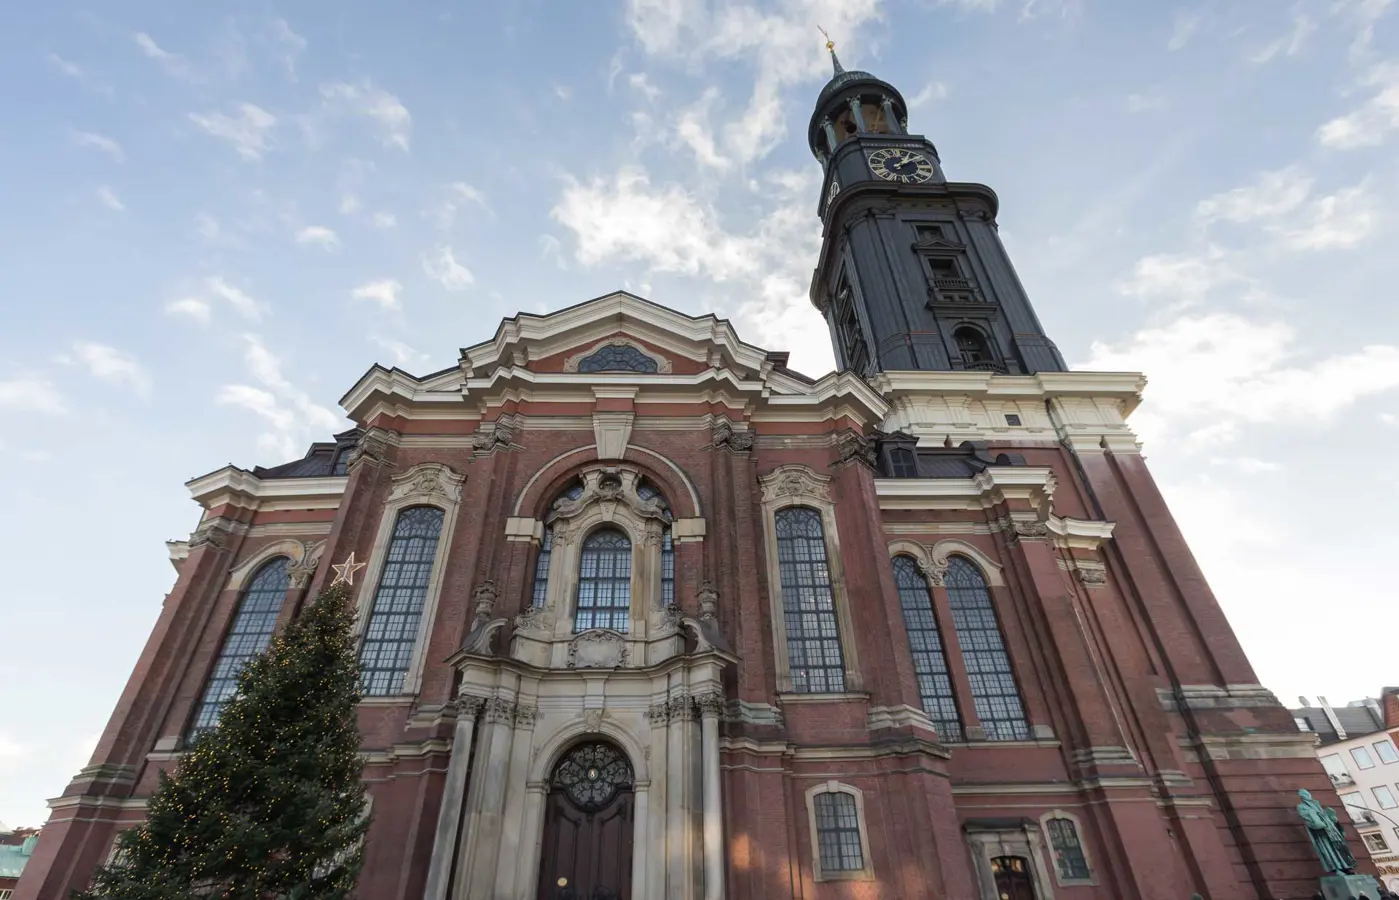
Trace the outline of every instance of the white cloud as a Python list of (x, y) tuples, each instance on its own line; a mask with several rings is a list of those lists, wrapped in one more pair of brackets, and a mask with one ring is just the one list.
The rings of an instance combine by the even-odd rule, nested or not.
[(1375, 89), (1374, 95), (1354, 111), (1326, 122), (1318, 129), (1317, 138), (1323, 145), (1338, 149), (1350, 149), (1381, 144), (1393, 132), (1399, 129), (1399, 63), (1387, 63), (1372, 68), (1361, 81), (1362, 86)]
[(195, 297), (188, 297), (173, 301), (165, 306), (165, 311), (172, 315), (186, 317), (202, 324), (208, 324), (212, 317), (212, 307), (206, 300)]
[(1281, 463), (1245, 456), (1237, 457), (1217, 457), (1211, 458), (1210, 463), (1216, 466), (1231, 467), (1246, 474), (1255, 474), (1270, 473), (1282, 471), (1284, 467)]
[(1246, 57), (1249, 62), (1256, 64), (1266, 64), (1281, 54), (1290, 57), (1300, 52), (1306, 40), (1316, 29), (1316, 23), (1298, 7), (1293, 10), (1292, 28), (1289, 33), (1250, 53)]
[(67, 412), (67, 401), (55, 385), (47, 379), (36, 375), (22, 375), (8, 379), (0, 379), (0, 411), (17, 412), (35, 412), (51, 414), (59, 414)]
[(1168, 105), (1168, 100), (1165, 95), (1157, 91), (1149, 91), (1129, 94), (1126, 101), (1126, 110), (1133, 114), (1161, 109)]
[(1167, 44), (1167, 49), (1171, 51), (1177, 51), (1182, 49), (1186, 46), (1197, 31), (1203, 20), (1203, 16), (1197, 11), (1181, 9), (1177, 11), (1171, 36)]
[(125, 209), (124, 205), (109, 186), (103, 185), (98, 187), (95, 193), (99, 201), (110, 210), (115, 211), (121, 211)]
[(108, 154), (118, 161), (124, 160), (124, 154), (121, 146), (116, 140), (96, 133), (77, 131), (74, 135), (74, 142), (81, 147), (92, 147)]
[(392, 228), (396, 226), (397, 222), (396, 216), (392, 213), (380, 211), (374, 214), (372, 218), (372, 222), (375, 227), (383, 229)]
[(229, 283), (221, 277), (215, 276), (206, 279), (207, 289), (216, 296), (229, 303), (240, 316), (253, 321), (259, 321), (264, 310), (264, 305)]
[(661, 96), (662, 90), (650, 83), (648, 75), (642, 71), (628, 76), (628, 83), (632, 89), (644, 96), (649, 101), (653, 101)]
[(493, 214), (484, 194), (475, 187), (465, 182), (458, 181), (447, 185), (444, 198), (435, 214), (439, 226), (445, 229), (453, 225), (459, 212), (464, 206), (473, 205), (480, 207), (487, 215)]
[(294, 82), (297, 78), (295, 66), (297, 58), (307, 47), (307, 42), (304, 37), (296, 33), (283, 18), (274, 18), (269, 26), (272, 39), (282, 52), (282, 60), (289, 76)]
[(696, 103), (680, 112), (676, 126), (676, 132), (680, 141), (692, 151), (700, 163), (716, 168), (726, 168), (731, 162), (721, 154), (715, 145), (716, 130), (710, 121), (709, 112), (715, 101), (719, 99), (719, 89), (711, 87), (705, 91)]
[(413, 367), (421, 369), (429, 365), (430, 357), (426, 354), (420, 352), (403, 342), (375, 334), (370, 337), (375, 344), (390, 354), (395, 365), (399, 367)]
[(385, 309), (390, 310), (399, 309), (400, 303), (398, 295), (402, 287), (398, 280), (386, 279), (367, 283), (356, 288), (350, 293), (353, 298), (373, 301)]
[(244, 361), (249, 374), (256, 385), (234, 384), (220, 387), (214, 396), (218, 404), (241, 407), (265, 419), (272, 429), (257, 436), (257, 446), (260, 453), (278, 462), (299, 457), (303, 451), (303, 445), (334, 431), (341, 423), (341, 418), (327, 408), (316, 403), (282, 374), (282, 361), (267, 348), (260, 337), (251, 334), (243, 336), (246, 342)]
[[(442, 245), (430, 253), (424, 255), (422, 261), (424, 272), (448, 290), (453, 291), (464, 290), (474, 282), (474, 275), (457, 261), (450, 246)], [(396, 297), (394, 302), (383, 304), (387, 306), (396, 305)]]
[(334, 249), (339, 246), (340, 241), (335, 232), (328, 227), (320, 226), (306, 226), (298, 231), (294, 240), (299, 244), (314, 244), (327, 249)]
[(133, 34), (133, 39), (146, 57), (156, 60), (170, 75), (181, 77), (188, 75), (188, 65), (183, 56), (167, 51), (160, 47), (152, 37), (143, 32), (137, 32)]
[(205, 241), (215, 242), (221, 235), (221, 228), (216, 218), (203, 212), (195, 216), (196, 231)]
[(222, 113), (190, 114), (189, 118), (208, 134), (231, 143), (238, 154), (246, 159), (259, 160), (269, 148), (269, 133), (277, 122), (276, 116), (251, 103), (243, 103), (238, 106), (236, 116), (229, 116)]
[(1216, 288), (1236, 280), (1240, 277), (1226, 264), (1224, 251), (1211, 245), (1200, 252), (1176, 254), (1154, 254), (1138, 259), (1131, 277), (1117, 284), (1118, 290), (1124, 294), (1146, 298), (1163, 297), (1185, 304), (1197, 301)]
[(916, 94), (908, 100), (909, 109), (918, 108), (930, 102), (943, 100), (949, 96), (949, 87), (941, 81), (931, 81)]
[(48, 63), (60, 72), (69, 77), (81, 80), (84, 76), (84, 70), (77, 64), (67, 60), (55, 53), (49, 51), (45, 58)]
[(1358, 185), (1318, 199), (1301, 219), (1306, 223), (1299, 227), (1276, 230), (1286, 248), (1298, 250), (1319, 250), (1352, 248), (1364, 242), (1378, 227), (1380, 215), (1377, 202), (1367, 181)]
[(1310, 361), (1298, 358), (1296, 329), (1284, 322), (1260, 322), (1227, 312), (1204, 315), (1187, 315), (1162, 325), (1143, 329), (1119, 345), (1095, 342), (1083, 368), (1100, 371), (1142, 371), (1150, 374), (1146, 403), (1132, 420), (1143, 437), (1190, 436), (1208, 428), (1218, 429), (1210, 437), (1226, 439), (1237, 434), (1236, 424), (1282, 422), (1303, 426), (1320, 424), (1365, 397), (1399, 388), (1399, 346), (1378, 344)]
[(1256, 184), (1221, 193), (1200, 202), (1195, 212), (1197, 218), (1206, 223), (1218, 220), (1245, 222), (1278, 217), (1296, 209), (1307, 199), (1314, 181), (1295, 165), (1285, 169), (1260, 173)]
[(74, 344), (69, 357), (60, 357), (60, 361), (75, 362), (82, 365), (96, 378), (118, 386), (128, 386), (139, 396), (147, 398), (151, 395), (152, 383), (150, 376), (135, 358), (110, 346), (93, 342), (79, 341)]
[(1366, 57), (1372, 41), (1375, 27), (1379, 20), (1387, 14), (1395, 0), (1337, 0), (1332, 7), (1334, 12), (1345, 16), (1351, 20), (1356, 28), (1356, 36), (1350, 48), (1350, 54), (1353, 60)]
[(327, 104), (334, 108), (373, 119), (378, 127), (382, 143), (405, 151), (409, 149), (411, 133), (411, 115), (408, 110), (396, 96), (375, 86), (369, 80), (357, 85), (340, 82), (322, 86), (321, 93)]

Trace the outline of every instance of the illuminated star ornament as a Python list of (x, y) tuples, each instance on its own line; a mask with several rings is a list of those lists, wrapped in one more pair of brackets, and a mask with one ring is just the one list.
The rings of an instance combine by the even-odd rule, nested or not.
[(355, 558), (355, 553), (351, 552), (344, 562), (340, 564), (333, 564), (331, 568), (336, 574), (331, 586), (335, 586), (342, 583), (353, 586), (354, 582), (354, 577), (357, 571), (366, 567), (366, 563), (356, 563)]

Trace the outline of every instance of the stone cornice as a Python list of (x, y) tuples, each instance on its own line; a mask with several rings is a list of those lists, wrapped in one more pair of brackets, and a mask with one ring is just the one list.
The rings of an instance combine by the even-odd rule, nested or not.
[(1047, 467), (994, 466), (987, 469), (973, 477), (956, 479), (906, 478), (875, 478), (875, 487), (881, 509), (934, 509), (979, 510), (991, 508), (1009, 501), (1026, 501), (1042, 520), (1050, 515), (1051, 502), (1056, 483), (1052, 470)]
[(348, 477), (342, 476), (262, 479), (250, 472), (231, 465), (185, 483), (193, 499), (206, 508), (226, 505), (256, 509), (269, 501), (294, 500), (299, 501), (324, 501), (319, 505), (336, 506), (348, 483)]

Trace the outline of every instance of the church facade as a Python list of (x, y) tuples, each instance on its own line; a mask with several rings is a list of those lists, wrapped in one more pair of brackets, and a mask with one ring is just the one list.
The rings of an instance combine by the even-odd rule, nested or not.
[(91, 761), (59, 797), (15, 898), (56, 900), (85, 885), (120, 830), (139, 821), (158, 776), (217, 715), (239, 667), (329, 581), (331, 563), (367, 562), (355, 579), (365, 692), (360, 714), (372, 819), (359, 895), (367, 900), (771, 900), (775, 898), (1162, 900), (1310, 896), (1321, 873), (1293, 808), (1298, 787), (1339, 806), (1312, 742), (1256, 677), (1149, 473), (1128, 422), (1146, 383), (1138, 373), (1070, 372), (1037, 319), (996, 232), (997, 198), (987, 186), (947, 181), (934, 145), (908, 132), (905, 102), (893, 86), (838, 65), (811, 118), (809, 144), (827, 176), (817, 208), (827, 234), (810, 291), (830, 327), (840, 371), (811, 380), (713, 316), (691, 317), (624, 293), (502, 323), (492, 338), (462, 351), (458, 366), (424, 376), (373, 366), (341, 401), (356, 427), (275, 469), (226, 467), (188, 483), (203, 513), (190, 539), (169, 544), (178, 579)]

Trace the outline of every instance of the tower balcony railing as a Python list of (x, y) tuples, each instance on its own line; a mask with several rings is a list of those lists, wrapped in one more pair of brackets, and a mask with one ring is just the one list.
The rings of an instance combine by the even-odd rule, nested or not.
[(970, 371), (986, 371), (1001, 374), (1006, 374), (1007, 370), (1006, 366), (998, 362), (990, 361), (983, 361), (964, 364), (963, 369)]
[(975, 288), (971, 281), (967, 279), (959, 277), (935, 277), (933, 280), (934, 288), (939, 291), (961, 291), (966, 292), (973, 291)]

